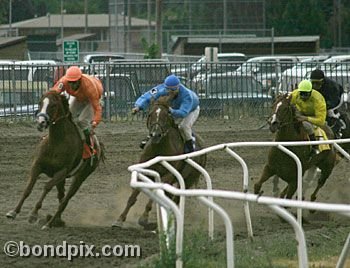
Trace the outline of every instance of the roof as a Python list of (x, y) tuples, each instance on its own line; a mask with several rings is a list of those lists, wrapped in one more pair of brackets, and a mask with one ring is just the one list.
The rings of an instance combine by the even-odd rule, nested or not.
[[(39, 17), (18, 22), (12, 23), (11, 26), (13, 28), (45, 28), (49, 27), (56, 28), (61, 28), (61, 14), (50, 14), (52, 15)], [(68, 28), (85, 28), (85, 14), (63, 14), (63, 27)], [(109, 19), (109, 14), (88, 14), (88, 27), (93, 28), (107, 28), (110, 26)], [(131, 17), (131, 26), (148, 26), (148, 20)], [(124, 17), (118, 14), (118, 24), (123, 26)], [(3, 25), (0, 25), (0, 28), (9, 28), (9, 25)], [(128, 17), (126, 15), (125, 19), (128, 21)], [(152, 26), (156, 23), (151, 22)]]
[(19, 43), (26, 40), (27, 37), (25, 36), (18, 36), (16, 37), (0, 37), (0, 48), (12, 45), (14, 44)]
[[(95, 33), (85, 33), (81, 34), (75, 34), (68, 36), (64, 37), (63, 40), (63, 41), (72, 40), (83, 40), (96, 35)], [(57, 39), (56, 44), (57, 45), (61, 45), (62, 43), (62, 39)]]
[[(185, 38), (187, 37), (187, 43), (271, 43), (271, 37), (202, 37), (184, 36), (178, 36), (178, 38)], [(274, 37), (274, 42), (286, 43), (291, 42), (315, 42), (320, 40), (320, 36), (281, 36), (277, 37)]]

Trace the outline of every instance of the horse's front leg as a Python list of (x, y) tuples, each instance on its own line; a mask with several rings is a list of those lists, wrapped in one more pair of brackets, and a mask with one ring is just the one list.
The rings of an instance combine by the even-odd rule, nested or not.
[(260, 191), (263, 183), (267, 181), (271, 176), (275, 175), (275, 174), (271, 169), (269, 165), (268, 164), (264, 166), (263, 172), (259, 180), (259, 181), (254, 184), (254, 193), (256, 194), (260, 194)]
[(127, 202), (127, 204), (124, 210), (121, 214), (116, 222), (112, 224), (112, 227), (116, 227), (121, 226), (123, 222), (125, 222), (127, 215), (132, 206), (136, 203), (137, 199), (137, 197), (140, 193), (141, 192), (137, 189), (133, 189), (132, 193), (129, 198)]
[(7, 218), (11, 219), (15, 219), (16, 215), (20, 212), (24, 202), (28, 197), (31, 193), (34, 186), (41, 172), (37, 164), (34, 164), (31, 170), (27, 185), (22, 195), (22, 196), (14, 210), (9, 211), (6, 215)]
[(273, 175), (273, 195), (274, 197), (278, 197), (279, 195), (280, 190), (279, 187), (279, 178), (276, 174), (274, 177)]
[(69, 200), (74, 196), (80, 187), (83, 182), (84, 182), (88, 175), (82, 174), (81, 173), (74, 176), (74, 177), (71, 185), (67, 193), (59, 204), (58, 208), (56, 212), (53, 217), (48, 220), (48, 222), (41, 228), (44, 229), (49, 228), (55, 225), (56, 226), (64, 226), (64, 222), (61, 220), (61, 216), (63, 212), (68, 204)]
[(52, 188), (66, 178), (67, 174), (67, 169), (63, 169), (55, 174), (52, 179), (48, 181), (45, 185), (41, 196), (39, 200), (36, 204), (29, 216), (28, 221), (31, 223), (33, 223), (37, 221), (38, 217), (38, 212), (39, 210), (42, 206), (43, 201), (46, 196), (51, 190)]
[(139, 217), (138, 223), (145, 228), (149, 228), (149, 224), (148, 220), (149, 216), (149, 212), (152, 210), (152, 206), (153, 202), (152, 199), (149, 199), (148, 203), (147, 203), (144, 211), (140, 218)]

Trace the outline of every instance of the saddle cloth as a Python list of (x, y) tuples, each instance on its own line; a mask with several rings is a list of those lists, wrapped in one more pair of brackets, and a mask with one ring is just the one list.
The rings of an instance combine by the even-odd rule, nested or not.
[[(321, 140), (328, 140), (327, 136), (324, 130), (319, 127), (315, 127), (314, 132), (316, 139), (316, 140), (320, 141)], [(319, 144), (318, 147), (319, 151), (321, 152), (326, 150), (330, 150), (331, 148), (329, 144)]]

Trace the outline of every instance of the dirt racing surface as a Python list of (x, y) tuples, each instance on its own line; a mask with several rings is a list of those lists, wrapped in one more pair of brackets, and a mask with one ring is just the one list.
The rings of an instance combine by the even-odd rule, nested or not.
[[(62, 217), (67, 227), (41, 230), (40, 223), (33, 224), (27, 223), (27, 216), (37, 201), (48, 178), (43, 175), (39, 179), (32, 193), (24, 204), (21, 212), (14, 221), (5, 217), (6, 213), (15, 207), (25, 187), (36, 146), (43, 134), (37, 131), (33, 123), (0, 123), (0, 204), (0, 243), (3, 248), (7, 241), (22, 242), (26, 245), (62, 245), (67, 244), (81, 246), (94, 245), (99, 252), (105, 245), (113, 246), (138, 245), (141, 250), (141, 258), (123, 257), (81, 257), (68, 261), (66, 257), (47, 257), (33, 256), (24, 258), (6, 256), (2, 250), (0, 254), (0, 267), (7, 267), (98, 267), (130, 267), (159, 252), (158, 234), (140, 229), (136, 223), (147, 200), (145, 196), (141, 194), (136, 205), (130, 210), (125, 228), (111, 228), (111, 224), (116, 220), (124, 207), (131, 190), (129, 186), (130, 174), (127, 170), (128, 166), (137, 163), (141, 150), (137, 145), (146, 134), (145, 121), (133, 121), (132, 122), (102, 123), (97, 130), (98, 135), (105, 145), (107, 160), (84, 183), (78, 192), (71, 200)], [(194, 128), (203, 138), (207, 146), (230, 142), (249, 141), (272, 141), (272, 135), (266, 128), (258, 129), (265, 123), (262, 119), (246, 118), (239, 121), (199, 120)], [(242, 168), (233, 158), (223, 151), (208, 154), (207, 169), (213, 180), (213, 188), (240, 191), (242, 187)], [(318, 196), (318, 202), (350, 203), (350, 182), (349, 177), (350, 165), (343, 159), (335, 168), (332, 174)], [(278, 232), (293, 231), (290, 226), (282, 223), (272, 212), (263, 206), (252, 204), (251, 209), (253, 228), (255, 235)], [(252, 193), (254, 180), (258, 179), (267, 158), (268, 147), (245, 147), (234, 150), (247, 162), (251, 179), (249, 189)], [(207, 228), (206, 209), (194, 199), (187, 199), (186, 204), (185, 231), (194, 227)], [(242, 202), (229, 200), (217, 200), (230, 214), (237, 237), (245, 237), (247, 233), (245, 226)], [(305, 228), (315, 229), (330, 224), (334, 226), (350, 226), (347, 218), (330, 213), (317, 213), (308, 217), (310, 223)], [(43, 218), (48, 214), (54, 214), (58, 204), (55, 187), (47, 196), (39, 213)], [(263, 185), (264, 195), (272, 195), (272, 180)], [(215, 217), (216, 230), (225, 231), (221, 219)], [(155, 221), (154, 207), (151, 214), (151, 220)], [(198, 187), (205, 187), (202, 180)], [(70, 183), (68, 179), (66, 188)]]

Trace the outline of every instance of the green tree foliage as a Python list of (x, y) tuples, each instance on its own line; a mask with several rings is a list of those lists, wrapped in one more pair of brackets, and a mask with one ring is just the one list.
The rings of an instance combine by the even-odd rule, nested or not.
[[(298, 35), (321, 35), (321, 47), (329, 47), (336, 46), (333, 41), (340, 38), (343, 46), (350, 46), (350, 35), (346, 34), (350, 31), (350, 1), (318, 0), (265, 0), (265, 12), (261, 12), (262, 2), (258, 1), (226, 0), (227, 30), (235, 30), (241, 27), (250, 28), (250, 23), (256, 20), (262, 21), (262, 16), (266, 16), (266, 29), (275, 28), (275, 36)], [(163, 30), (170, 30), (201, 30), (202, 34), (214, 34), (215, 32), (208, 30), (218, 30), (223, 29), (223, 0), (163, 0), (162, 12), (163, 20)], [(60, 14), (61, 0), (12, 0), (13, 9), (12, 22), (20, 21), (38, 16), (44, 16), (48, 13)], [(147, 0), (131, 0), (131, 16), (147, 19), (148, 15)], [(88, 0), (88, 13), (108, 13), (109, 0)], [(62, 0), (67, 13), (84, 13), (84, 0)], [(8, 23), (9, 0), (0, 0), (0, 24)], [(155, 0), (151, 0), (151, 19), (155, 21)], [(341, 28), (341, 36), (336, 35), (338, 17), (343, 18), (340, 22)], [(339, 17), (334, 11), (334, 3), (341, 3)], [(121, 9), (128, 1), (118, 0), (117, 3)]]

